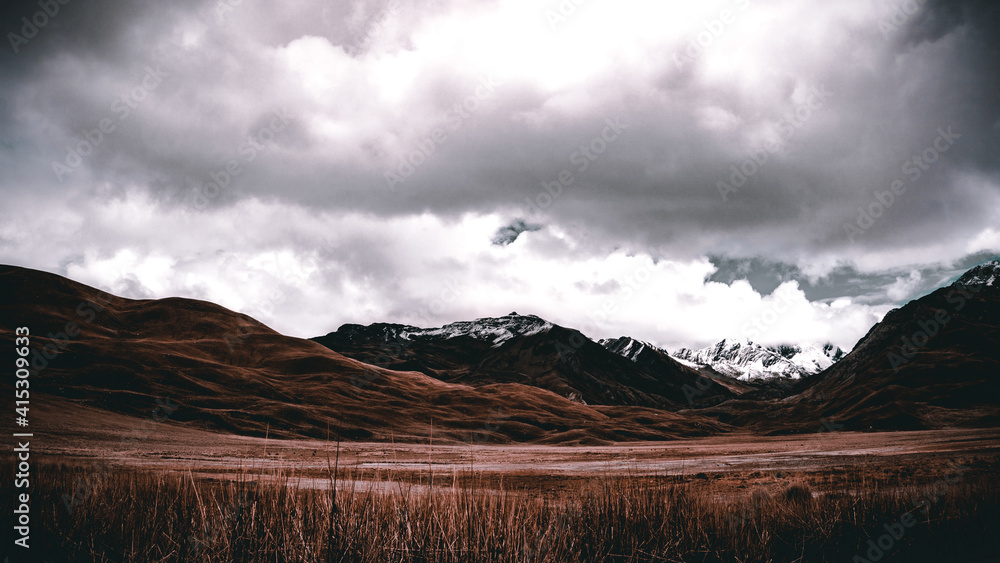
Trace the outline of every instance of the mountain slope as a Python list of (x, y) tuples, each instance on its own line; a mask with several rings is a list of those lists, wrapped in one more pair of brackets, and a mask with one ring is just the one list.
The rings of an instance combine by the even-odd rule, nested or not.
[[(731, 392), (734, 396), (757, 390), (759, 386), (745, 383), (719, 373), (710, 367), (680, 361), (670, 355), (667, 351), (649, 343), (624, 336), (616, 339), (602, 339), (599, 343), (610, 351), (630, 360), (635, 364), (663, 377), (684, 378), (693, 373), (697, 378), (692, 385), (687, 385), (684, 389), (687, 396), (700, 397), (707, 388), (707, 380), (710, 380)], [(731, 398), (732, 396), (727, 397), (720, 395), (720, 398)]]
[[(611, 440), (665, 439), (723, 431), (725, 426), (699, 416), (683, 416), (641, 408), (611, 409), (581, 405), (539, 388), (515, 384), (471, 386), (443, 382), (420, 373), (382, 369), (343, 356), (315, 342), (283, 336), (251, 318), (207, 302), (186, 299), (134, 300), (120, 298), (52, 274), (0, 265), (0, 344), (10, 364), (14, 364), (14, 328), (25, 326), (31, 331), (31, 356), (35, 370), (30, 379), (33, 405), (54, 394), (77, 403), (140, 418), (147, 417), (163, 399), (179, 405), (169, 421), (238, 434), (325, 438), (328, 431), (335, 437), (359, 440), (425, 440), (433, 432), (436, 440), (563, 441), (597, 443)], [(72, 425), (72, 413), (67, 411), (65, 425)], [(9, 392), (9, 379), (0, 385)]]
[[(0, 344), (8, 365), (14, 364), (15, 327), (31, 328), (31, 405), (44, 405), (56, 395), (60, 404), (85, 405), (143, 420), (165, 399), (178, 406), (169, 423), (239, 434), (324, 438), (328, 435), (354, 440), (426, 440), (432, 429), (436, 440), (479, 440), (592, 444), (635, 439), (658, 440), (725, 432), (738, 428), (767, 433), (1000, 425), (1000, 262), (973, 269), (954, 283), (889, 313), (843, 359), (817, 375), (798, 380), (790, 397), (783, 387), (766, 387), (683, 365), (655, 347), (627, 338), (596, 344), (579, 333), (531, 316), (511, 315), (427, 329), (397, 325), (346, 326), (322, 339), (378, 366), (350, 358), (316, 342), (283, 336), (249, 317), (206, 302), (186, 299), (126, 300), (55, 275), (0, 265)], [(72, 427), (74, 412), (61, 406), (47, 412), (62, 412), (62, 426)], [(0, 392), (12, 393), (12, 378), (0, 382)]]
[(1000, 423), (1000, 285), (995, 281), (1000, 273), (1000, 262), (995, 261), (970, 270), (954, 283), (890, 312), (861, 339), (850, 354), (817, 376), (803, 382), (801, 391), (788, 402), (799, 412), (796, 416), (800, 421), (809, 412), (836, 418), (840, 426), (849, 429), (920, 429), (956, 425), (995, 425)]
[(629, 337), (621, 337), (617, 339), (606, 339), (599, 341), (605, 348), (657, 373), (670, 373), (678, 371), (695, 372), (699, 378), (694, 387), (689, 386), (684, 389), (689, 394), (699, 398), (702, 389), (706, 388), (706, 380), (710, 380), (725, 388), (742, 400), (781, 398), (787, 396), (794, 380), (782, 378), (773, 378), (744, 380), (716, 371), (711, 365), (703, 365), (674, 357), (665, 350), (649, 343), (636, 340)]
[(395, 369), (415, 370), (444, 381), (480, 386), (498, 383), (518, 383), (547, 389), (571, 400), (588, 404), (639, 406), (674, 410), (718, 402), (735, 396), (730, 390), (714, 381), (703, 382), (701, 374), (668, 358), (662, 358), (658, 364), (637, 363), (610, 351), (576, 331), (549, 323), (537, 317), (512, 314), (506, 316), (452, 324), (436, 329), (422, 329), (401, 325), (345, 325), (335, 332), (313, 340), (349, 357)]

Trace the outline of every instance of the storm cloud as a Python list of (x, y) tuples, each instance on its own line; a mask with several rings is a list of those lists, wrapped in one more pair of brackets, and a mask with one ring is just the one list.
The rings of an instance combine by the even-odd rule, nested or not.
[(779, 297), (796, 305), (758, 338), (769, 341), (831, 340), (847, 349), (890, 308), (943, 282), (963, 267), (1000, 253), (999, 11), (995, 1), (884, 0), (837, 3), (752, 0), (685, 2), (382, 1), (299, 2), (278, 6), (256, 1), (8, 2), (2, 9), (6, 42), (0, 62), (1, 261), (53, 271), (134, 297), (180, 295), (210, 299), (257, 316), (288, 333), (311, 337), (347, 322), (440, 323), (519, 310), (582, 329), (593, 337), (630, 334), (668, 346), (697, 346), (735, 335)]

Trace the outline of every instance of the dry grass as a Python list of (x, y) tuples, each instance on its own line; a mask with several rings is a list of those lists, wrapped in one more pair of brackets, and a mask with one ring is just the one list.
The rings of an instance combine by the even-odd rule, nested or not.
[[(486, 488), (473, 477), (453, 480), (451, 486), (419, 491), (399, 483), (360, 484), (349, 470), (332, 466), (329, 480), (338, 482), (330, 490), (302, 489), (291, 476), (244, 470), (232, 481), (198, 481), (186, 475), (120, 470), (100, 472), (92, 468), (40, 465), (34, 486), (32, 556), (44, 561), (85, 561), (414, 562), (456, 562), (711, 561), (849, 561), (868, 550), (868, 539), (884, 534), (883, 525), (895, 523), (908, 511), (919, 520), (881, 561), (962, 561), (988, 552), (1000, 513), (1000, 490), (989, 475), (967, 476), (941, 492), (926, 512), (914, 506), (914, 497), (926, 497), (933, 487), (912, 485), (814, 496), (807, 485), (795, 484), (780, 493), (727, 502), (685, 478), (611, 476), (555, 503), (520, 492)], [(77, 489), (77, 504), (67, 511), (64, 496)]]

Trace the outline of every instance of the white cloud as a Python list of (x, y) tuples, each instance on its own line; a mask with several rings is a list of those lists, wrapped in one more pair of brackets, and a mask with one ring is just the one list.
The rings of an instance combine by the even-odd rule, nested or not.
[(914, 290), (918, 287), (923, 280), (922, 275), (919, 270), (912, 270), (907, 277), (897, 277), (894, 283), (887, 288), (886, 292), (888, 297), (895, 301), (900, 301), (907, 300), (913, 297)]
[[(849, 347), (894, 300), (910, 297), (923, 280), (906, 275), (871, 294), (812, 303), (794, 281), (764, 296), (747, 282), (706, 282), (714, 267), (704, 255), (795, 265), (812, 284), (851, 266), (862, 276), (896, 275), (1000, 249), (996, 106), (979, 93), (996, 91), (991, 28), (972, 2), (943, 19), (932, 4), (888, 42), (877, 26), (886, 9), (870, 3), (805, 3), (788, 0), (754, 0), (585, 2), (553, 29), (546, 13), (560, 4), (527, 0), (407, 2), (385, 15), (382, 2), (332, 3), (306, 0), (281, 7), (244, 2), (222, 22), (185, 6), (109, 10), (98, 34), (83, 21), (60, 21), (64, 42), (42, 37), (0, 73), (12, 95), (0, 107), (3, 209), (0, 213), (0, 259), (68, 274), (133, 297), (181, 295), (208, 299), (255, 315), (288, 333), (309, 336), (352, 322), (393, 321), (428, 325), (511, 311), (533, 312), (596, 337), (628, 334), (670, 346), (698, 346), (754, 331), (762, 342), (829, 340)], [(854, 243), (842, 228), (901, 172), (899, 168), (951, 124), (963, 137)], [(136, 85), (152, 62), (170, 74), (62, 183), (52, 174), (51, 163), (110, 111), (112, 100)], [(834, 94), (728, 203), (721, 201), (715, 186), (735, 163), (779, 134), (779, 125), (813, 87), (826, 85)], [(401, 187), (390, 193), (382, 176), (447, 119), (443, 116), (492, 75), (500, 84)], [(283, 106), (296, 117), (204, 211), (190, 207), (191, 194), (235, 157), (242, 142)], [(617, 141), (580, 173), (569, 156), (602, 131), (605, 118), (619, 116), (631, 125)], [(525, 200), (566, 168), (576, 179), (545, 212), (525, 217)], [(488, 244), (494, 233), (517, 217), (546, 226), (500, 249)], [(381, 17), (366, 46), (358, 40)]]
[[(451, 223), (429, 215), (380, 220), (357, 214), (316, 213), (296, 206), (250, 200), (206, 214), (163, 208), (137, 191), (86, 209), (64, 209), (68, 218), (83, 211), (90, 219), (46, 243), (71, 278), (132, 298), (183, 296), (212, 301), (255, 317), (284, 333), (305, 337), (324, 334), (344, 323), (396, 322), (426, 326), (510, 312), (533, 313), (596, 338), (630, 335), (668, 347), (703, 346), (728, 336), (746, 336), (747, 325), (757, 318), (766, 321), (759, 341), (805, 343), (830, 340), (847, 348), (878, 319), (877, 309), (843, 300), (835, 304), (809, 303), (794, 281), (763, 297), (742, 279), (729, 284), (705, 281), (716, 270), (707, 258), (684, 261), (659, 259), (659, 248), (617, 251), (605, 256), (581, 255), (573, 236), (557, 228), (528, 233), (503, 248), (489, 244), (502, 217), (467, 215)], [(20, 256), (16, 262), (46, 269), (53, 256)]]

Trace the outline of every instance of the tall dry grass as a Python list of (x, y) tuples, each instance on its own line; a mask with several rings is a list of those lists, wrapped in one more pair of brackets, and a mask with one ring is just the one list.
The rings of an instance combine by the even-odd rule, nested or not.
[[(33, 492), (32, 558), (42, 561), (184, 562), (188, 561), (307, 562), (520, 562), (647, 561), (851, 561), (856, 554), (864, 558), (868, 539), (884, 534), (883, 525), (898, 522), (903, 513), (912, 512), (919, 521), (880, 561), (963, 561), (996, 549), (992, 539), (1000, 520), (1000, 490), (989, 476), (963, 479), (935, 499), (926, 513), (914, 507), (914, 496), (926, 497), (927, 487), (902, 485), (885, 491), (878, 487), (855, 494), (813, 495), (803, 486), (750, 501), (726, 502), (682, 479), (611, 476), (554, 502), (515, 491), (493, 490), (469, 477), (430, 491), (398, 483), (360, 483), (349, 469), (331, 468), (330, 489), (304, 488), (293, 475), (244, 469), (231, 481), (196, 480), (190, 475), (121, 470), (95, 473), (91, 468), (44, 465), (37, 468)], [(82, 482), (88, 483), (70, 512), (63, 498)]]

